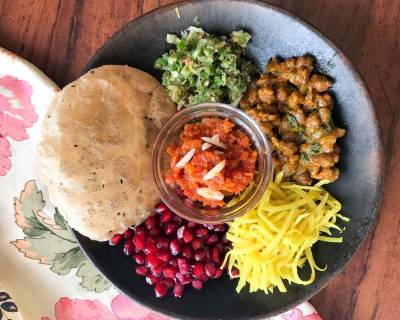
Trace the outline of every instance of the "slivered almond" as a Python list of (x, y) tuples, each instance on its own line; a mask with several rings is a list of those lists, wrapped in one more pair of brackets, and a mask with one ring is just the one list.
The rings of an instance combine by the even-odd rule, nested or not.
[(218, 135), (214, 135), (212, 138), (206, 137), (201, 137), (202, 140), (218, 147), (223, 148), (221, 149), (226, 149), (226, 145), (219, 140), (219, 136)]
[(182, 168), (191, 160), (195, 153), (195, 148), (192, 148), (192, 149), (188, 151), (186, 155), (180, 159), (178, 163), (176, 165), (177, 168)]
[(225, 166), (226, 161), (224, 160), (223, 160), (216, 165), (204, 175), (203, 180), (209, 180), (213, 178), (218, 175), (218, 173), (222, 171)]
[(212, 144), (211, 144), (207, 142), (203, 143), (201, 150), (204, 151), (212, 147)]
[(223, 155), (224, 153), (224, 152), (219, 150), (215, 150), (214, 152), (219, 155)]
[(213, 200), (218, 201), (223, 200), (224, 196), (221, 192), (210, 189), (210, 188), (205, 187), (203, 188), (199, 188), (196, 190), (197, 194), (204, 198), (209, 200)]

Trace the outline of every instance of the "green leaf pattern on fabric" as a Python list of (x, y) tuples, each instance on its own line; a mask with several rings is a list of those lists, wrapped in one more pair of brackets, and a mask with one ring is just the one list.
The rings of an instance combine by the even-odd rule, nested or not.
[(51, 265), (50, 270), (59, 275), (66, 275), (70, 273), (72, 269), (76, 269), (76, 274), (81, 280), (81, 286), (90, 291), (94, 291), (99, 293), (109, 289), (111, 285), (88, 260), (78, 245), (72, 233), (61, 214), (55, 208), (54, 219), (52, 219), (42, 211), (45, 207), (42, 192), (38, 190), (35, 181), (28, 181), (25, 185), (24, 189), (21, 193), (19, 198), (15, 198), (14, 204), (16, 223), (22, 230), (25, 235), (24, 239), (18, 239), (11, 242), (15, 247), (27, 257), (33, 259), (37, 260), (42, 264)]

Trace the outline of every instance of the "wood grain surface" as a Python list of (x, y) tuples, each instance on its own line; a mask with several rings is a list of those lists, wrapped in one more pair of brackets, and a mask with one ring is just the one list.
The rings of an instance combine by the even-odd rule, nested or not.
[[(325, 320), (332, 319), (400, 319), (400, 156), (400, 0), (289, 0), (283, 1), (273, 0), (269, 2), (295, 13), (318, 28), (338, 45), (350, 59), (365, 81), (372, 97), (383, 132), (387, 158), (386, 171), (386, 186), (383, 204), (375, 228), (342, 273), (329, 283), (327, 287), (311, 300)], [(57, 83), (62, 86), (75, 79), (86, 62), (105, 41), (130, 20), (158, 7), (176, 1), (166, 0), (113, 0), (62, 0), (0, 0), (0, 46), (18, 54), (35, 64)]]

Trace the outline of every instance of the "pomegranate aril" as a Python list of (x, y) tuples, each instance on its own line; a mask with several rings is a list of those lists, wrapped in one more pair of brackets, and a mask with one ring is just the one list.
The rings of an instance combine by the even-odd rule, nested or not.
[(136, 226), (134, 229), (136, 235), (144, 233), (147, 233), (147, 230), (144, 225), (138, 225), (140, 226)]
[(133, 254), (134, 252), (134, 245), (131, 240), (127, 240), (124, 245), (123, 251), (125, 255), (129, 256)]
[(154, 268), (156, 266), (160, 265), (161, 261), (153, 254), (149, 254), (151, 255), (148, 255), (146, 261), (146, 265), (150, 268)]
[(215, 247), (211, 249), (211, 258), (216, 264), (220, 264), (221, 262), (221, 252), (219, 248), (217, 247)]
[(193, 234), (191, 230), (187, 229), (186, 228), (183, 232), (183, 239), (185, 243), (190, 243), (193, 239)]
[(154, 276), (160, 278), (163, 273), (163, 266), (160, 264), (157, 265), (151, 268), (151, 272)]
[(146, 281), (149, 285), (153, 285), (157, 283), (158, 282), (158, 278), (150, 274), (146, 276)]
[(193, 249), (196, 250), (197, 250), (203, 247), (203, 243), (201, 239), (195, 238), (194, 240), (193, 238), (192, 245)]
[(209, 245), (213, 245), (217, 243), (218, 241), (219, 240), (217, 235), (215, 234), (210, 235), (205, 241), (205, 244)]
[(170, 246), (170, 250), (172, 254), (172, 255), (176, 256), (177, 255), (181, 252), (182, 247), (179, 241), (180, 240), (175, 239), (171, 241)]
[(239, 276), (239, 270), (236, 268), (232, 268), (231, 273), (230, 271), (230, 275), (231, 277), (235, 277)]
[(157, 236), (161, 235), (161, 229), (158, 227), (156, 227), (152, 229), (149, 232), (149, 234), (152, 236)]
[(149, 216), (145, 221), (144, 223), (147, 229), (151, 230), (152, 229), (157, 226), (158, 222), (157, 220), (158, 220), (156, 215), (152, 215), (154, 216)]
[(147, 268), (144, 266), (139, 266), (135, 267), (135, 270), (138, 275), (145, 276), (147, 273)]
[(218, 225), (214, 225), (214, 231), (219, 232), (224, 232), (226, 229), (225, 224), (216, 224)]
[(148, 237), (147, 235), (146, 242), (148, 244), (155, 244), (157, 241), (155, 236), (149, 235)]
[(169, 263), (170, 265), (174, 267), (178, 267), (178, 262), (176, 258), (174, 259), (172, 259)]
[(181, 255), (185, 258), (187, 259), (191, 259), (193, 254), (193, 250), (192, 248), (188, 246), (184, 246), (182, 249)]
[(156, 213), (161, 213), (167, 210), (169, 210), (167, 206), (163, 203), (160, 203), (156, 205), (154, 210), (155, 210)]
[(156, 255), (158, 259), (164, 262), (168, 262), (171, 258), (171, 253), (166, 249), (161, 249), (156, 252)]
[(195, 232), (198, 237), (202, 238), (207, 236), (208, 234), (208, 229), (202, 226), (201, 226), (197, 228), (196, 228)]
[(163, 283), (159, 282), (157, 284), (156, 282), (155, 289), (154, 287), (156, 297), (159, 298), (164, 297), (167, 293), (167, 288)]
[(134, 233), (135, 233), (133, 229), (127, 229), (124, 233), (124, 238), (127, 239), (131, 239), (133, 237)]
[(133, 238), (133, 242), (135, 245), (139, 250), (143, 250), (146, 244), (146, 235), (143, 233), (138, 233), (140, 234), (136, 234)]
[(185, 285), (191, 283), (192, 280), (189, 274), (187, 274), (177, 273), (175, 277), (177, 278), (175, 279), (178, 279), (181, 284)]
[(220, 250), (220, 252), (223, 252), (224, 250), (224, 245), (222, 243), (218, 243), (214, 246)]
[(134, 259), (136, 263), (140, 265), (144, 264), (145, 260), (145, 256), (141, 253), (138, 253), (134, 255)]
[(203, 282), (200, 280), (195, 279), (195, 280), (192, 281), (192, 285), (194, 289), (195, 288), (197, 290), (201, 290), (203, 287)]
[(215, 278), (220, 278), (222, 276), (223, 272), (223, 270), (219, 269), (217, 269), (213, 277), (213, 278), (217, 279)]
[(199, 261), (203, 261), (206, 257), (206, 251), (203, 249), (199, 249), (194, 252), (194, 260)]
[(160, 213), (160, 218), (161, 222), (166, 223), (170, 221), (171, 221), (174, 216), (173, 212), (168, 209)]
[(163, 273), (165, 278), (171, 278), (171, 279), (175, 278), (175, 276), (177, 272), (176, 268), (171, 266), (168, 266), (164, 268)]
[(198, 278), (199, 281), (200, 279), (203, 283), (208, 281), (209, 277), (205, 274), (204, 274)]
[(171, 236), (176, 233), (177, 228), (176, 224), (172, 222), (167, 223), (164, 227), (164, 231), (165, 235), (170, 236)]
[(183, 221), (182, 218), (176, 215), (175, 214), (172, 220), (176, 223), (176, 224), (181, 225)]
[(109, 245), (112, 246), (116, 246), (120, 241), (123, 237), (123, 235), (121, 234), (115, 234), (109, 241)]
[(166, 286), (166, 287), (170, 289), (174, 287), (175, 283), (175, 281), (171, 279), (167, 278), (160, 281), (160, 282)]
[(196, 262), (192, 268), (192, 273), (195, 278), (200, 278), (205, 274), (204, 265), (198, 262), (197, 263)]
[(174, 297), (179, 298), (181, 298), (183, 294), (184, 289), (184, 285), (179, 282), (176, 282), (173, 289), (173, 293)]
[(184, 232), (185, 230), (185, 226), (183, 226), (178, 229), (176, 235), (177, 233), (177, 238), (180, 239), (184, 238), (183, 237)]
[(190, 266), (187, 260), (185, 259), (178, 259), (178, 266), (180, 273), (185, 274), (189, 273), (190, 271)]
[(169, 243), (168, 239), (161, 237), (163, 238), (158, 238), (157, 241), (157, 247), (161, 249), (168, 249), (169, 247)]
[(194, 222), (190, 221), (188, 221), (187, 224), (189, 228), (194, 228), (198, 226), (198, 224)]
[(216, 268), (215, 264), (212, 262), (210, 261), (205, 264), (205, 272), (207, 276), (211, 278), (214, 277), (215, 274), (217, 269)]
[(146, 255), (153, 254), (157, 253), (158, 251), (158, 250), (157, 246), (153, 243), (148, 243), (143, 250), (143, 251)]

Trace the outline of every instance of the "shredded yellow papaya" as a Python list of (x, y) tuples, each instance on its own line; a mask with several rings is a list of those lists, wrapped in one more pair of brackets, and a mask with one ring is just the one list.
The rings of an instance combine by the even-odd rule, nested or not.
[[(236, 268), (239, 272), (239, 280), (236, 291), (240, 292), (248, 283), (250, 292), (261, 290), (267, 293), (272, 292), (276, 286), (281, 293), (287, 291), (284, 281), (304, 285), (308, 285), (314, 282), (316, 271), (324, 271), (328, 267), (321, 268), (315, 262), (311, 248), (318, 241), (337, 243), (343, 241), (342, 237), (332, 236), (330, 229), (337, 229), (341, 234), (343, 230), (336, 223), (338, 218), (348, 223), (349, 219), (340, 214), (342, 205), (322, 187), (327, 181), (321, 181), (313, 186), (303, 186), (290, 182), (283, 182), (283, 172), (279, 172), (270, 183), (258, 205), (245, 215), (230, 222), (226, 238), (232, 242), (232, 248), (227, 252), (223, 266), (227, 265), (229, 273), (232, 277), (232, 269)], [(308, 279), (301, 279), (297, 271), (307, 263), (310, 268), (310, 275)]]

